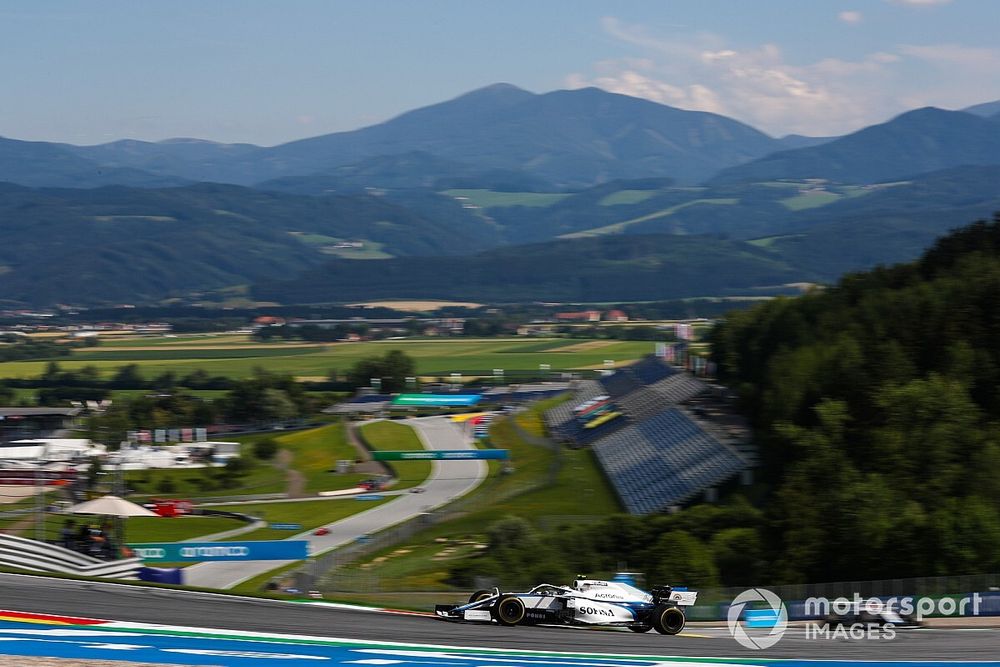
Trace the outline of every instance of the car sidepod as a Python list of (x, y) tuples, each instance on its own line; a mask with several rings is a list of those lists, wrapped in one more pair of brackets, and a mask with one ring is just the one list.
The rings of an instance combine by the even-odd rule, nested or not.
[(571, 597), (566, 600), (566, 605), (572, 612), (572, 623), (586, 625), (629, 625), (639, 622), (640, 610), (633, 608), (637, 605), (626, 603), (614, 603), (591, 599), (584, 597)]

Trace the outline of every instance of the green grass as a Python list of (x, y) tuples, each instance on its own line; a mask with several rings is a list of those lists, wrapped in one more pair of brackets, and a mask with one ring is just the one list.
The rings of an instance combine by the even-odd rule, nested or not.
[[(175, 498), (207, 498), (217, 496), (230, 496), (251, 494), (283, 493), (286, 487), (283, 474), (266, 463), (254, 461), (251, 470), (232, 485), (225, 485), (220, 482), (221, 468), (180, 469), (156, 469), (141, 471), (129, 471), (125, 473), (126, 485), (135, 491), (135, 496), (141, 499), (154, 497)], [(168, 492), (161, 489), (173, 488)]]
[[(297, 523), (303, 525), (303, 531), (317, 528), (362, 512), (393, 500), (395, 497), (387, 497), (381, 500), (357, 500), (353, 498), (345, 498), (250, 504), (237, 504), (218, 506), (211, 509), (237, 512), (262, 518), (270, 523)], [(266, 540), (287, 539), (295, 535), (297, 531), (280, 530), (262, 528), (230, 539), (235, 540)]]
[[(167, 518), (137, 517), (126, 520), (126, 538), (129, 543), (150, 542), (173, 542), (191, 539), (241, 527), (246, 524), (239, 520), (222, 517), (204, 517), (196, 516)], [(100, 517), (89, 517), (80, 515), (46, 514), (45, 521), (45, 538), (49, 540), (58, 540), (61, 529), (67, 519), (72, 519), (76, 525), (101, 522)], [(34, 515), (23, 518), (31, 520), (31, 524), (21, 529), (20, 535), (34, 539), (36, 534)], [(8, 528), (13, 522), (7, 518), (0, 522), (0, 527)]]
[(606, 196), (599, 201), (597, 205), (604, 206), (629, 205), (639, 203), (659, 194), (659, 191), (653, 190), (621, 190)]
[[(253, 443), (265, 439), (274, 439), (281, 449), (289, 451), (292, 457), (290, 466), (304, 475), (306, 492), (312, 492), (350, 488), (368, 476), (357, 473), (334, 473), (338, 459), (356, 460), (357, 452), (347, 441), (343, 424), (338, 421), (323, 427), (277, 435), (273, 433), (234, 437), (225, 439), (243, 443), (243, 455), (253, 466), (233, 486), (220, 486), (214, 481), (221, 473), (221, 468), (134, 471), (126, 473), (126, 481), (142, 497), (206, 498), (216, 496), (234, 496), (256, 494), (285, 493), (288, 487), (286, 473), (276, 467), (277, 458), (271, 461), (260, 461), (252, 456)], [(176, 488), (170, 493), (162, 493), (159, 488), (162, 479), (170, 479)]]
[(694, 200), (628, 220), (600, 227), (562, 235), (558, 238), (582, 238), (620, 233), (628, 227), (632, 225), (660, 218), (667, 217), (682, 209), (696, 205), (736, 205), (740, 200), (733, 198), (711, 198)]
[[(184, 346), (207, 346), (246, 345), (254, 342), (246, 334), (218, 333), (205, 333), (207, 334), (187, 335), (130, 336), (111, 336), (100, 339), (100, 349), (109, 348), (122, 348), (155, 346), (159, 347)], [(271, 343), (255, 343), (262, 346), (269, 345)]]
[(383, 251), (384, 244), (371, 241), (364, 241), (363, 247), (357, 248), (340, 248), (333, 246), (327, 246), (322, 249), (322, 253), (345, 259), (362, 260), (370, 260), (391, 259), (393, 255)]
[(763, 248), (770, 248), (778, 241), (787, 238), (792, 238), (796, 236), (803, 236), (801, 235), (776, 235), (778, 236), (773, 236), (755, 239), (747, 241), (752, 245)]
[[(305, 491), (312, 492), (350, 488), (368, 476), (357, 473), (335, 473), (337, 460), (357, 460), (358, 452), (348, 442), (343, 422), (337, 422), (320, 428), (294, 432), (275, 438), (281, 448), (289, 451), (293, 457), (291, 465), (305, 476)], [(258, 439), (265, 436), (254, 436)]]
[[(606, 345), (589, 350), (561, 352), (563, 348), (588, 342), (584, 340), (549, 339), (519, 339), (453, 339), (378, 341), (334, 344), (327, 346), (291, 347), (280, 343), (260, 344), (255, 349), (242, 349), (231, 355), (226, 350), (194, 350), (174, 349), (173, 339), (146, 340), (144, 346), (162, 345), (164, 349), (124, 351), (109, 355), (107, 350), (85, 352), (57, 360), (61, 368), (72, 370), (93, 364), (105, 378), (125, 364), (137, 363), (144, 377), (153, 377), (168, 371), (182, 376), (201, 369), (209, 374), (238, 378), (251, 377), (255, 368), (300, 377), (326, 377), (332, 369), (344, 373), (359, 360), (399, 348), (415, 359), (418, 374), (425, 376), (446, 376), (451, 372), (459, 372), (465, 375), (490, 374), (493, 368), (537, 371), (541, 363), (549, 363), (554, 372), (599, 367), (604, 359), (631, 360), (652, 352), (653, 343), (637, 341), (611, 341)], [(0, 362), (0, 378), (38, 377), (44, 372), (47, 361)]]
[(185, 540), (246, 526), (245, 522), (225, 517), (207, 517), (195, 516), (190, 517), (156, 518), (139, 517), (128, 519), (126, 534), (129, 542), (135, 543), (142, 542), (172, 542)]
[(499, 192), (482, 189), (452, 189), (441, 193), (456, 198), (464, 198), (471, 204), (484, 208), (517, 206), (540, 207), (548, 207), (572, 195), (565, 193), (506, 192)]
[[(391, 421), (379, 421), (362, 426), (359, 430), (367, 443), (375, 450), (390, 451), (406, 451), (423, 450), (424, 446), (415, 432), (411, 427)], [(393, 469), (398, 481), (393, 485), (392, 489), (406, 489), (422, 484), (431, 473), (432, 461), (394, 461), (387, 464)]]
[(186, 359), (250, 359), (272, 357), (283, 357), (317, 353), (324, 349), (320, 346), (272, 347), (261, 346), (252, 348), (230, 348), (177, 350), (168, 348), (152, 350), (130, 350), (126, 349), (116, 350), (76, 351), (71, 358), (87, 361), (114, 361), (120, 364), (145, 361), (174, 360), (181, 356)]
[(822, 207), (832, 203), (841, 199), (842, 195), (834, 192), (824, 191), (818, 191), (814, 192), (805, 192), (793, 197), (784, 199), (779, 201), (788, 209), (794, 211), (798, 211)]

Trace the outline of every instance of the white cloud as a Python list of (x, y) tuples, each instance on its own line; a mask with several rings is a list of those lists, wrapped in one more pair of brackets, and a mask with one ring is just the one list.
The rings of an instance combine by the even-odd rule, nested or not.
[(890, 3), (904, 6), (915, 7), (926, 7), (930, 6), (950, 4), (953, 0), (888, 0)]
[(837, 15), (840, 21), (850, 24), (855, 24), (859, 23), (864, 19), (861, 13), (857, 11), (842, 11)]
[(898, 55), (885, 52), (872, 53), (857, 61), (828, 58), (802, 65), (791, 64), (777, 44), (763, 44), (747, 49), (735, 48), (718, 35), (702, 33), (665, 37), (651, 35), (644, 27), (627, 25), (613, 18), (605, 18), (602, 23), (608, 34), (640, 51), (642, 56), (596, 63), (592, 75), (577, 73), (565, 79), (569, 87), (592, 85), (611, 91), (688, 109), (715, 112), (739, 119), (772, 134), (781, 135), (793, 132), (809, 134), (835, 134), (851, 131), (901, 110), (887, 99), (884, 83), (900, 60)]
[(953, 44), (937, 44), (935, 45), (901, 45), (899, 49), (900, 53), (937, 65), (958, 65), (964, 67), (983, 69), (1000, 69), (1000, 49), (976, 47), (969, 47)]

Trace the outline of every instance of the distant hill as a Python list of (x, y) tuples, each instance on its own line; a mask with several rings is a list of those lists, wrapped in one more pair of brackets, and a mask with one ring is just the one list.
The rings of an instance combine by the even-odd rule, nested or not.
[(816, 137), (793, 134), (789, 134), (778, 139), (782, 149), (797, 149), (810, 147), (828, 143), (838, 138), (837, 136), (823, 137)]
[(537, 95), (503, 84), (471, 92), (450, 101), (412, 111), (380, 125), (298, 141), (265, 150), (246, 159), (259, 167), (259, 180), (288, 175), (308, 174), (376, 156), (420, 151), (480, 168), (522, 170), (561, 186), (588, 185), (606, 180), (647, 176), (670, 176), (682, 182), (697, 182), (723, 168), (765, 155), (779, 148), (777, 141), (744, 124), (716, 114), (681, 110), (636, 98), (613, 94), (594, 88), (558, 91)]
[(149, 303), (173, 296), (287, 277), (336, 254), (364, 258), (417, 253), (427, 255), (474, 252), (491, 244), (491, 229), (450, 199), (440, 198), (431, 220), (382, 199), (368, 196), (306, 197), (259, 191), (230, 185), (202, 185), (157, 190), (114, 187), (86, 190), (64, 189), (32, 189), (0, 183), (0, 228), (5, 243), (0, 244), (0, 297), (7, 302), (47, 305), (54, 303), (95, 304), (120, 302)]
[(962, 109), (964, 112), (983, 117), (996, 117), (1000, 112), (1000, 100), (979, 104)]
[(361, 192), (371, 189), (430, 189), (439, 190), (452, 188), (471, 187), (505, 190), (550, 190), (553, 186), (544, 180), (524, 172), (498, 169), (483, 169), (418, 151), (401, 154), (372, 157), (355, 164), (341, 166), (328, 171), (302, 176), (292, 176), (262, 182), (254, 186), (261, 189), (312, 195)]
[(286, 281), (271, 281), (256, 284), (251, 293), (260, 300), (301, 303), (343, 301), (377, 298), (459, 298), (502, 302), (538, 300), (553, 301), (595, 301), (671, 299), (707, 295), (761, 293), (787, 283), (811, 279), (811, 272), (789, 266), (771, 253), (742, 242), (692, 236), (648, 235), (562, 240), (539, 244), (501, 248), (467, 257), (445, 258), (399, 258), (377, 262), (335, 260), (305, 271), (300, 277)]
[(178, 138), (157, 142), (149, 142), (133, 140), (122, 140), (94, 146), (75, 146), (63, 143), (58, 146), (76, 155), (108, 167), (136, 169), (151, 173), (175, 177), (188, 181), (233, 182), (237, 183), (241, 181), (231, 164), (233, 160), (251, 155), (262, 150), (259, 146), (248, 144), (227, 144), (191, 138)]
[(905, 179), (918, 174), (965, 165), (987, 165), (1000, 164), (1000, 123), (964, 112), (925, 108), (903, 114), (886, 123), (870, 127), (819, 146), (779, 152), (743, 165), (724, 170), (711, 180), (712, 184), (812, 178), (825, 179), (843, 183), (873, 183)]
[(495, 170), (525, 174), (560, 187), (582, 187), (618, 178), (667, 176), (686, 183), (700, 182), (723, 168), (749, 161), (782, 148), (782, 143), (738, 121), (715, 114), (677, 109), (641, 99), (610, 93), (595, 88), (556, 91), (538, 95), (507, 84), (495, 84), (445, 102), (410, 111), (379, 125), (300, 140), (269, 148), (241, 144), (229, 145), (190, 139), (161, 142), (120, 141), (98, 146), (63, 147), (72, 154), (114, 168), (130, 168), (191, 180), (204, 180), (248, 185), (268, 181), (268, 187), (294, 188), (288, 177), (300, 177), (317, 184), (339, 167), (364, 164), (374, 158), (422, 153), (465, 166), (456, 176), (468, 176), (470, 166), (476, 175)]
[(112, 184), (122, 184), (143, 187), (162, 187), (186, 183), (185, 179), (174, 176), (162, 176), (131, 168), (111, 167), (80, 156), (58, 144), (22, 141), (0, 137), (0, 181), (12, 182), (27, 186), (80, 187), (96, 187)]

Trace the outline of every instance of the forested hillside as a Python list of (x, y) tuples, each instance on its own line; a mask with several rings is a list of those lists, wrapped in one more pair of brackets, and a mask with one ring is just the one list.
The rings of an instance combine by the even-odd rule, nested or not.
[[(113, 187), (93, 189), (32, 189), (0, 183), (0, 220), (4, 241), (0, 249), (0, 297), (8, 302), (49, 305), (58, 302), (92, 305), (120, 302), (155, 303), (164, 298), (273, 280), (293, 275), (338, 253), (394, 255), (463, 253), (494, 245), (490, 230), (451, 199), (427, 193), (422, 207), (433, 215), (427, 218), (376, 196), (305, 197), (216, 184), (160, 189)], [(346, 241), (361, 245), (356, 248), (340, 248)]]
[(713, 333), (712, 348), (723, 379), (739, 389), (762, 444), (763, 473), (771, 491), (765, 508), (774, 576), (781, 581), (811, 581), (990, 572), (1000, 565), (1000, 347), (1000, 218), (978, 223), (942, 238), (915, 263), (846, 276), (836, 287), (796, 299), (778, 299), (749, 311), (733, 313)]
[(700, 236), (677, 236), (661, 234), (569, 239), (545, 243), (500, 248), (464, 257), (401, 257), (375, 262), (333, 260), (284, 281), (267, 281), (256, 284), (251, 292), (259, 300), (292, 303), (330, 303), (375, 298), (440, 298), (511, 302), (535, 300), (572, 302), (669, 299), (710, 295), (765, 294), (786, 283), (811, 280), (813, 273), (788, 265), (770, 253), (747, 243)]

